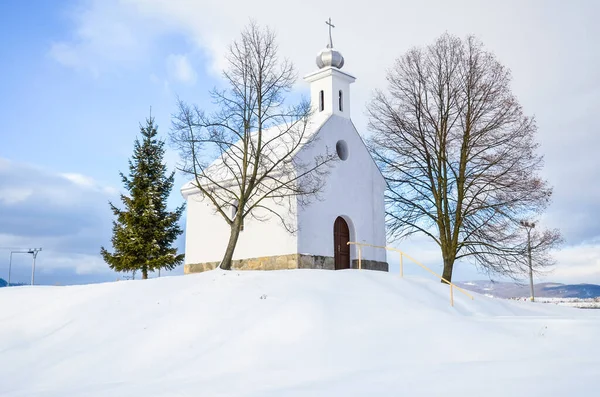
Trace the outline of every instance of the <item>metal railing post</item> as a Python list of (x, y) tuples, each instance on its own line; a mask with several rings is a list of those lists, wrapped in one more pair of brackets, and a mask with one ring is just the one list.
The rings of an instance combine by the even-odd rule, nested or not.
[(362, 269), (361, 262), (361, 246), (358, 246), (358, 267), (360, 271)]
[(400, 277), (403, 277), (403, 255), (401, 251), (400, 253), (400, 260), (399, 264), (400, 268)]
[(452, 307), (454, 306), (453, 293), (453, 286), (454, 285), (450, 284), (450, 302)]

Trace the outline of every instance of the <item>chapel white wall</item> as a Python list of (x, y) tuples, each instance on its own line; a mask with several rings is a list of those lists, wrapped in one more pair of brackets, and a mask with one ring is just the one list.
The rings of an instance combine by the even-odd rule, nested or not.
[[(185, 264), (217, 262), (222, 259), (229, 240), (230, 228), (221, 215), (215, 212), (211, 203), (207, 200), (199, 201), (200, 195), (194, 194), (187, 197), (187, 206)], [(297, 252), (297, 239), (296, 235), (288, 233), (277, 218), (271, 216), (270, 220), (264, 222), (247, 217), (244, 223), (244, 229), (240, 234), (234, 254), (233, 259), (242, 259), (293, 254)], [(265, 203), (289, 219), (294, 227), (296, 224), (296, 218), (289, 215), (290, 209), (295, 212), (296, 201), (292, 201), (291, 207), (285, 202), (281, 205), (273, 203)], [(269, 215), (263, 212), (262, 215)]]
[[(333, 228), (335, 220), (338, 216), (344, 217), (350, 226), (350, 240), (384, 246), (386, 242), (384, 216), (385, 216), (384, 197), (385, 184), (383, 178), (356, 130), (350, 119), (332, 115), (328, 121), (323, 125), (318, 133), (318, 141), (311, 146), (303, 149), (299, 155), (306, 161), (314, 157), (318, 152), (327, 148), (335, 153), (337, 140), (344, 140), (348, 146), (349, 154), (347, 161), (337, 161), (328, 178), (327, 184), (321, 195), (321, 200), (315, 200), (309, 207), (300, 207), (298, 211), (298, 253), (334, 257), (333, 236)], [(380, 261), (386, 261), (386, 250), (365, 247), (362, 252), (363, 258)], [(356, 250), (351, 248), (351, 259), (357, 259)]]

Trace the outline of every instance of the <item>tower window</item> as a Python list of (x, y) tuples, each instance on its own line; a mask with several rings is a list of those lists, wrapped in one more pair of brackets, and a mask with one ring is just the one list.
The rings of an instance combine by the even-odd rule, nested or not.
[(343, 95), (342, 90), (339, 90), (339, 111), (343, 111)]
[(319, 111), (323, 111), (324, 109), (324, 91), (322, 90), (320, 91), (319, 102)]

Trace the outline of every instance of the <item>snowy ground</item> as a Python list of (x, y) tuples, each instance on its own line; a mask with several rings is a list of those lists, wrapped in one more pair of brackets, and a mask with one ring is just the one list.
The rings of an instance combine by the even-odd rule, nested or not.
[(600, 310), (580, 310), (552, 305), (491, 299), (477, 294), (473, 302), (457, 292), (454, 309), (449, 306), (448, 289), (432, 279), (404, 278), (381, 272), (299, 270), (267, 272), (209, 272), (196, 275), (71, 287), (20, 287), (0, 289), (0, 396), (360, 396), (530, 396), (597, 395), (600, 370)]

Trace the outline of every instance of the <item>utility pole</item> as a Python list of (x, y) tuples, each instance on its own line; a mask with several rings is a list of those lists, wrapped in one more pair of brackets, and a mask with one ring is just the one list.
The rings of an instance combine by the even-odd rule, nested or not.
[(31, 285), (34, 285), (35, 269), (36, 259), (37, 255), (41, 250), (42, 252), (42, 248), (33, 248), (35, 249), (31, 249), (27, 252), (33, 255), (32, 272), (31, 281)]
[(521, 220), (520, 224), (526, 228), (528, 237), (528, 245), (527, 249), (528, 253), (529, 275), (530, 281), (530, 286), (531, 302), (534, 302), (534, 291), (533, 276), (532, 265), (531, 242), (531, 230), (535, 227), (535, 223)]

